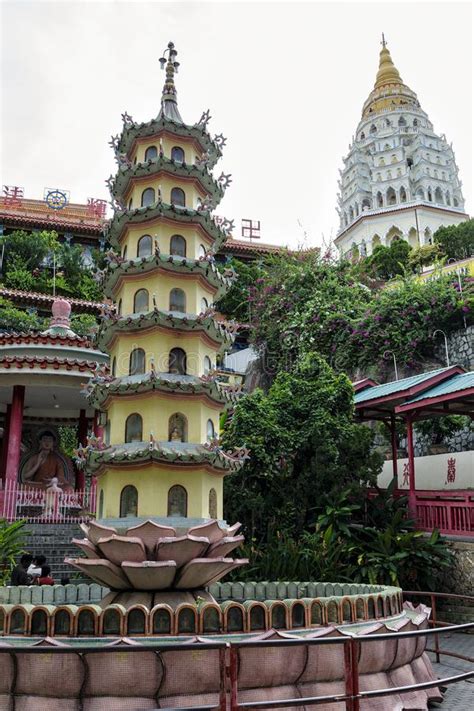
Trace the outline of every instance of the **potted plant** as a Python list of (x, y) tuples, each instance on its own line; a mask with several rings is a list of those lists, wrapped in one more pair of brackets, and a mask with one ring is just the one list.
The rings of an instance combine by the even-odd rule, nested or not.
[(430, 454), (438, 454), (448, 452), (449, 448), (446, 441), (458, 432), (468, 425), (469, 420), (465, 417), (457, 415), (448, 415), (440, 417), (422, 421), (415, 425), (416, 432), (425, 438), (428, 442), (428, 450)]

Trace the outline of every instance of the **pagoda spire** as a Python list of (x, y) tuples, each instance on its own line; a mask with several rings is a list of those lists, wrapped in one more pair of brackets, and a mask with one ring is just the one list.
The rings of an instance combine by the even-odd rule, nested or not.
[(165, 82), (163, 88), (161, 102), (161, 108), (157, 119), (168, 119), (178, 123), (183, 123), (177, 105), (177, 93), (174, 81), (174, 76), (177, 72), (179, 67), (179, 62), (176, 61), (177, 53), (173, 42), (169, 42), (167, 47), (163, 53), (163, 55), (159, 60), (161, 68), (165, 70), (166, 74)]
[(388, 84), (403, 84), (398, 70), (393, 63), (390, 53), (387, 47), (387, 43), (384, 35), (382, 32), (382, 49), (380, 52), (379, 66), (374, 87), (376, 89)]

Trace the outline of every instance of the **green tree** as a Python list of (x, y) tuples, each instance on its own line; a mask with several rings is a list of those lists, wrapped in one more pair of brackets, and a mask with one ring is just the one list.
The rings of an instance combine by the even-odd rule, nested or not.
[(263, 276), (264, 269), (263, 262), (256, 262), (246, 263), (233, 258), (230, 262), (225, 264), (225, 268), (234, 268), (237, 277), (229, 290), (216, 304), (216, 309), (225, 315), (242, 323), (247, 323), (251, 321), (252, 317), (251, 304), (249, 300), (250, 290)]
[(366, 427), (353, 423), (353, 393), (351, 383), (345, 375), (337, 375), (319, 355), (312, 353), (302, 357), (291, 371), (279, 373), (267, 394), (258, 390), (242, 399), (237, 405), (223, 437), (224, 448), (244, 445), (250, 449), (251, 457), (241, 470), (226, 481), (225, 491), (226, 509), (230, 517), (244, 522), (250, 538), (262, 542), (271, 540), (276, 530), (283, 531), (293, 537), (298, 536), (315, 520), (315, 512), (325, 496), (348, 486), (359, 491), (360, 482), (374, 482), (381, 467), (381, 459), (378, 454), (371, 452), (373, 433)]
[(0, 329), (9, 331), (24, 332), (32, 330), (40, 330), (45, 327), (45, 321), (35, 314), (16, 308), (9, 300), (0, 297)]
[(389, 247), (378, 245), (374, 250), (371, 256), (366, 259), (366, 268), (374, 277), (385, 281), (393, 278), (398, 275), (403, 275), (407, 267), (408, 258), (412, 249), (408, 243), (402, 239), (395, 239)]
[(459, 260), (465, 259), (474, 256), (474, 218), (456, 225), (441, 227), (435, 232), (433, 237), (434, 241), (440, 248), (444, 255), (448, 258)]
[(21, 230), (17, 230), (0, 238), (0, 247), (5, 249), (2, 270), (4, 275), (20, 267), (27, 270), (31, 273), (38, 269), (42, 268), (44, 261), (60, 249), (56, 231), (42, 231), (34, 234)]

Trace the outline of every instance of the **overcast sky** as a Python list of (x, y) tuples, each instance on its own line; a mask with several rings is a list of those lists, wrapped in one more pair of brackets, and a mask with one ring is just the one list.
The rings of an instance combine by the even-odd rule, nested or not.
[(208, 107), (211, 113), (210, 131), (229, 137), (224, 156), (216, 168), (233, 174), (233, 181), (217, 213), (236, 219), (238, 238), (241, 218), (261, 219), (263, 240), (296, 247), (307, 233), (307, 244), (316, 245), (335, 236), (338, 226), (336, 203), (338, 171), (360, 117), (362, 106), (373, 86), (378, 65), (381, 34), (384, 30), (392, 57), (404, 80), (415, 92), (437, 131), (453, 142), (468, 213), (473, 213), (472, 3), (468, 2), (344, 2), (136, 2), (90, 1), (31, 2), (1, 1), (1, 156), (1, 183), (24, 186), (26, 197), (42, 198), (45, 186), (69, 189), (72, 202), (85, 202), (88, 197), (109, 198), (104, 181), (116, 169), (108, 138), (121, 130), (121, 114), (125, 109), (139, 122), (157, 116), (164, 75), (157, 61), (169, 40), (174, 40), (181, 65), (177, 79), (179, 109), (184, 120), (193, 124)]

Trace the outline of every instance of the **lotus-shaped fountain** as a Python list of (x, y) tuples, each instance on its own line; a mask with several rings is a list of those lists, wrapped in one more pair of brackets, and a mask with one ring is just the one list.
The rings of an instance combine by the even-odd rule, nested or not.
[(149, 520), (124, 530), (120, 535), (116, 528), (105, 526), (94, 521), (80, 525), (86, 537), (72, 540), (82, 550), (86, 557), (73, 559), (67, 558), (65, 562), (77, 568), (95, 581), (116, 591), (132, 590), (147, 591), (174, 590), (179, 591), (201, 589), (219, 580), (230, 571), (247, 563), (247, 559), (231, 559), (228, 555), (243, 542), (244, 536), (236, 535), (241, 523), (223, 530), (215, 519), (187, 529), (184, 535), (178, 535), (175, 528)]

